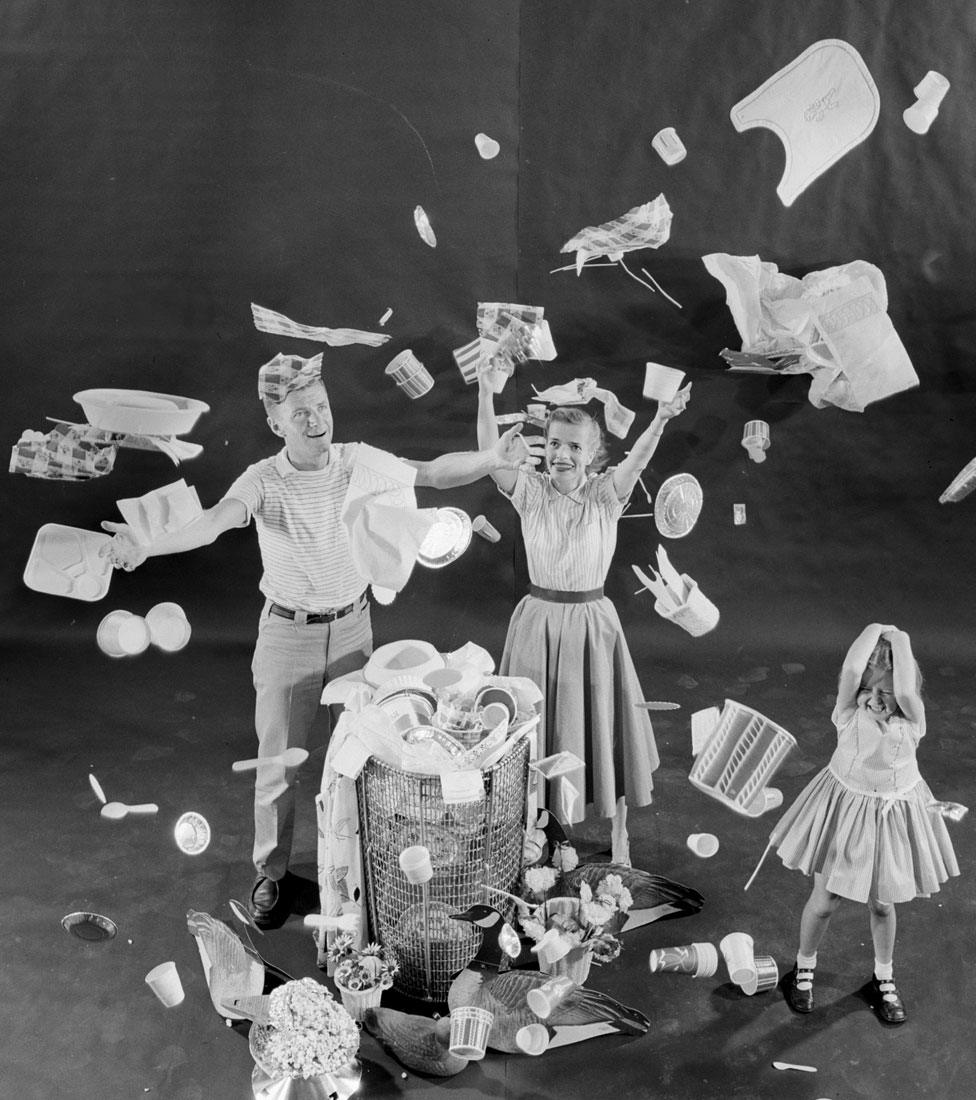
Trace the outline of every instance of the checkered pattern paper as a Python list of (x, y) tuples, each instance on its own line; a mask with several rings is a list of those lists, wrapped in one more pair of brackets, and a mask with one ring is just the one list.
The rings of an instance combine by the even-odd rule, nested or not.
[(51, 480), (80, 481), (106, 475), (112, 471), (117, 451), (117, 437), (109, 432), (86, 425), (80, 426), (57, 424), (48, 434), (27, 430), (12, 448), (9, 472)]
[(561, 252), (576, 252), (578, 270), (587, 259), (604, 256), (613, 261), (620, 260), (625, 252), (646, 248), (658, 248), (669, 240), (672, 217), (672, 212), (662, 192), (653, 201), (634, 207), (622, 216), (597, 226), (590, 226), (583, 229), (562, 246)]
[(345, 328), (339, 329), (310, 326), (296, 322), (281, 314), (251, 302), (252, 313), (255, 327), (259, 330), (273, 334), (287, 336), (325, 343), (331, 346), (343, 346), (353, 344), (361, 344), (369, 346), (380, 346), (390, 339), (390, 335)]

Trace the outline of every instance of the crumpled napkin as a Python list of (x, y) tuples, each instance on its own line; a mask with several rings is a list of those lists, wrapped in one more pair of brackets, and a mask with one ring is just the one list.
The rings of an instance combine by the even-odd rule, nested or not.
[(777, 374), (809, 373), (812, 377), (808, 398), (819, 409), (829, 404), (861, 413), (868, 404), (919, 384), (919, 379), (887, 313), (888, 303), (884, 276), (876, 266), (861, 260), (810, 273), (801, 279), (779, 272), (777, 265), (759, 258), (718, 253), (702, 257), (707, 270), (725, 286), (728, 307), (743, 341), (742, 352), (780, 360)]
[(592, 400), (599, 400), (604, 406), (604, 413), (607, 430), (619, 438), (625, 438), (635, 418), (635, 413), (623, 406), (612, 391), (597, 386), (596, 381), (590, 378), (582, 378), (568, 383), (552, 386), (540, 391), (533, 386), (536, 399), (555, 405), (583, 405)]
[(562, 246), (560, 252), (576, 252), (576, 269), (578, 275), (586, 261), (604, 255), (611, 261), (620, 261), (625, 252), (646, 248), (658, 248), (669, 240), (673, 214), (662, 192), (652, 201), (635, 207), (617, 218), (597, 226), (588, 226), (581, 230)]

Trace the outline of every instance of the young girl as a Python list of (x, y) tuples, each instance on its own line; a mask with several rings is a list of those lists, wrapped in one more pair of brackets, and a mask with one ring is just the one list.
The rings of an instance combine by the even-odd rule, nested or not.
[[(556, 408), (550, 416), (545, 443), (547, 473), (497, 470), (491, 475), (520, 515), (530, 578), (530, 593), (518, 603), (511, 620), (500, 666), (501, 674), (530, 677), (545, 694), (539, 741), (546, 754), (571, 751), (586, 762), (586, 802), (592, 802), (598, 816), (614, 818), (612, 859), (627, 864), (626, 805), (644, 806), (651, 802), (652, 774), (659, 762), (648, 712), (635, 705), (644, 699), (616, 610), (602, 590), (616, 544), (617, 523), (638, 478), (655, 451), (666, 421), (684, 411), (691, 386), (661, 406), (620, 466), (598, 474), (607, 458), (600, 424), (578, 407)], [(479, 376), (478, 440), (483, 447), (498, 436), (489, 376)], [(581, 805), (570, 823), (584, 819)]]
[(892, 961), (896, 927), (895, 904), (936, 893), (949, 876), (960, 873), (943, 818), (926, 810), (933, 797), (917, 768), (916, 747), (925, 733), (924, 707), (920, 696), (921, 678), (907, 633), (890, 625), (870, 624), (854, 641), (844, 661), (832, 718), (838, 731), (838, 745), (828, 765), (810, 782), (776, 826), (771, 839), (786, 866), (813, 875), (814, 885), (801, 917), (798, 955), (785, 985), (785, 998), (793, 1010), (806, 1014), (813, 1009), (817, 948), (842, 897), (867, 904), (875, 958), (871, 990), (872, 1008), (883, 1023), (895, 1025), (905, 1022), (906, 1010), (894, 982)]

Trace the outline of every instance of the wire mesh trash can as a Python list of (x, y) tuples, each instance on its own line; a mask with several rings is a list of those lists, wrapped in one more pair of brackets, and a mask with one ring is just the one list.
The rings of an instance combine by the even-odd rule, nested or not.
[[(439, 777), (402, 771), (371, 756), (357, 780), (363, 862), (370, 934), (395, 953), (400, 964), (394, 987), (408, 996), (438, 1003), (445, 1003), (452, 979), (479, 952), (482, 931), (466, 922), (453, 920), (449, 915), (490, 900), (482, 884), (517, 894), (521, 871), (530, 746), (529, 738), (521, 736), (498, 762), (481, 773), (484, 793), (478, 801), (456, 804), (444, 803)], [(417, 844), (429, 849), (434, 877), (422, 885), (409, 883), (399, 865), (399, 852)]]

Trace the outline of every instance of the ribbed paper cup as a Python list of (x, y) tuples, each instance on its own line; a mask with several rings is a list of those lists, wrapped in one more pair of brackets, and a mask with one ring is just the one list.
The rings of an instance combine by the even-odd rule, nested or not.
[(741, 985), (742, 991), (751, 996), (758, 992), (765, 992), (775, 987), (779, 980), (778, 965), (773, 957), (765, 955), (756, 955), (755, 960), (755, 978), (751, 977)]
[(488, 1038), (495, 1015), (490, 1011), (473, 1006), (458, 1006), (451, 1011), (450, 1053), (471, 1060), (479, 1060), (485, 1056)]

